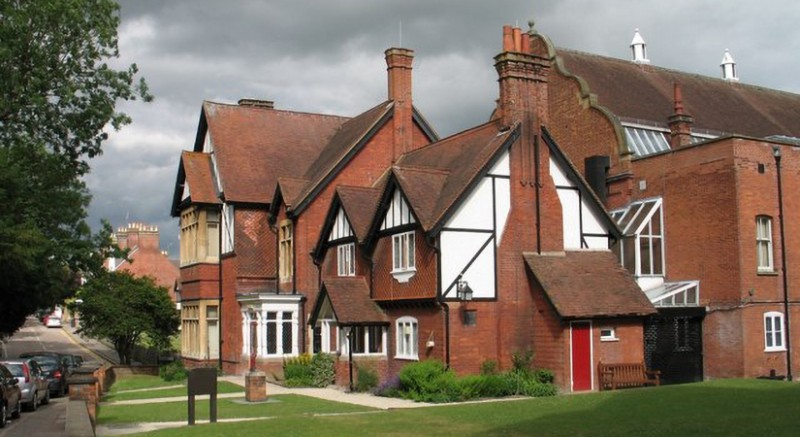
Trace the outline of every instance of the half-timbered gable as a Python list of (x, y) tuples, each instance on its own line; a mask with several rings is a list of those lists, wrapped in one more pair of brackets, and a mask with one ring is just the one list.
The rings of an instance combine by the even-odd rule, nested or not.
[(619, 239), (620, 233), (613, 220), (605, 209), (601, 202), (571, 162), (564, 154), (547, 130), (543, 128), (543, 138), (550, 151), (549, 171), (554, 183), (561, 204), (563, 225), (564, 250), (589, 249), (609, 249), (613, 243)]

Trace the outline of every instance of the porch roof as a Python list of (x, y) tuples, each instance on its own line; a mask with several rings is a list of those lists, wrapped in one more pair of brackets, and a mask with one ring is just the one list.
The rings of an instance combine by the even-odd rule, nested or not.
[(523, 254), (527, 267), (542, 287), (545, 295), (561, 317), (565, 319), (623, 317), (640, 317), (656, 313), (655, 308), (640, 289), (632, 275), (619, 264), (615, 256), (609, 251), (569, 251), (565, 252), (540, 254), (530, 253)]
[(337, 277), (326, 279), (323, 283), (321, 292), (316, 302), (309, 322), (315, 324), (325, 300), (329, 301), (338, 325), (382, 325), (389, 324), (389, 319), (376, 303), (370, 298), (368, 285), (363, 277)]

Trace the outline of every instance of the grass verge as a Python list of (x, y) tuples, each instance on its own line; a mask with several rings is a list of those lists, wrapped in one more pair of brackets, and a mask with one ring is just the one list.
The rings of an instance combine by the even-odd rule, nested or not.
[[(777, 381), (749, 380), (721, 380), (696, 384), (518, 400), (514, 401), (451, 405), (407, 410), (392, 410), (375, 414), (319, 415), (331, 413), (353, 412), (363, 408), (340, 404), (326, 405), (319, 400), (287, 395), (273, 397), (283, 402), (236, 407), (252, 407), (253, 417), (268, 416), (273, 419), (263, 421), (199, 425), (192, 428), (191, 436), (203, 436), (276, 435), (381, 435), (404, 436), (434, 435), (575, 436), (748, 436), (756, 435), (797, 436), (797, 418), (800, 414), (800, 385)], [(185, 416), (185, 403), (179, 403), (168, 408), (164, 405), (151, 407), (151, 413), (145, 414), (129, 405), (116, 411), (110, 407), (101, 409), (100, 423), (133, 421), (176, 420), (168, 417)], [(186, 427), (152, 432), (139, 435), (164, 437), (188, 435)], [(220, 418), (237, 417), (247, 408), (235, 409), (220, 402)], [(208, 406), (198, 406), (198, 413), (207, 411)]]

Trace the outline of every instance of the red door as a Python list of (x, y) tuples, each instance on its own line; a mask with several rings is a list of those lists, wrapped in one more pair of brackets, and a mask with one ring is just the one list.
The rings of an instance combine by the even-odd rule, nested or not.
[(584, 391), (592, 389), (592, 373), (591, 326), (590, 322), (573, 322), (571, 325), (571, 359), (572, 391)]

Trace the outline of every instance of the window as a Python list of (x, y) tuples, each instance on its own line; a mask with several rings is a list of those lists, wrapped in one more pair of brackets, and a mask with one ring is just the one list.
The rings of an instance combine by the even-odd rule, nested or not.
[(779, 312), (768, 312), (764, 314), (765, 340), (765, 351), (785, 351), (783, 328), (784, 323), (783, 318), (783, 314)]
[(290, 280), (293, 274), (293, 228), (291, 220), (285, 220), (280, 224), (279, 235), (279, 273), (281, 281), (286, 281)]
[(616, 335), (615, 328), (613, 327), (602, 327), (604, 328), (600, 328), (600, 340), (603, 341), (617, 341), (619, 340)]
[(350, 243), (348, 244), (344, 244), (337, 246), (337, 256), (338, 276), (355, 276), (355, 252), (354, 243)]
[(219, 254), (219, 210), (191, 207), (181, 212), (180, 223), (180, 266), (201, 262), (217, 262)]
[(219, 317), (218, 312), (218, 306), (214, 305), (210, 305), (206, 307), (207, 335), (207, 339), (208, 343), (207, 348), (207, 359), (219, 358), (219, 328), (218, 321)]
[(774, 271), (773, 260), (772, 235), (772, 228), (771, 230), (772, 221), (770, 217), (766, 216), (758, 216), (756, 219), (756, 232), (757, 252), (758, 272), (770, 272)]
[(343, 354), (349, 354), (349, 348), (352, 344), (352, 353), (355, 355), (372, 355), (385, 354), (385, 350), (384, 346), (386, 329), (382, 326), (376, 325), (370, 326), (355, 326), (347, 328), (343, 328), (344, 334), (339, 336), (342, 343), (340, 348)]
[(396, 353), (395, 358), (417, 360), (418, 358), (418, 324), (416, 319), (411, 317), (400, 317), (396, 323)]
[(181, 352), (184, 356), (200, 358), (201, 357), (199, 327), (199, 315), (200, 307), (197, 305), (184, 305), (181, 310), (182, 316), (181, 337), (182, 343), (181, 348)]
[(267, 356), (284, 355), (289, 355), (293, 354), (294, 339), (293, 318), (295, 313), (287, 311), (267, 311), (264, 324), (266, 347), (265, 353)]
[[(415, 271), (415, 233), (413, 231), (392, 235), (393, 259), (393, 268), (392, 272), (399, 282), (407, 282)], [(395, 273), (401, 273), (399, 276)]]
[(612, 212), (612, 215), (623, 232), (623, 239), (613, 248), (623, 266), (636, 276), (664, 276), (663, 221), (662, 202), (660, 198), (656, 198), (635, 202), (623, 209)]

